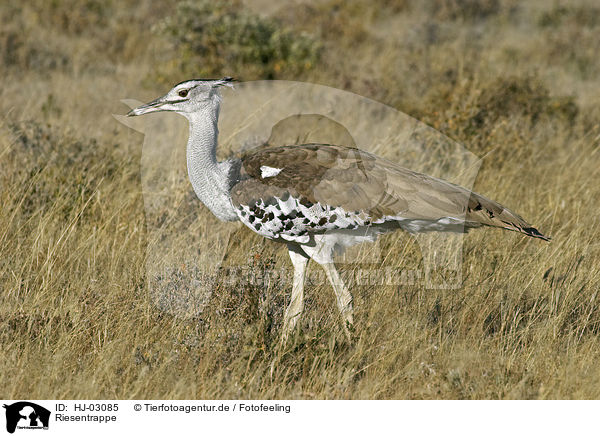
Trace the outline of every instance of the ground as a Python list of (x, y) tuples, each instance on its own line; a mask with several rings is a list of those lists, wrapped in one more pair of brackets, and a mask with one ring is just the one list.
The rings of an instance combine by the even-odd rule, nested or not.
[[(18, 5), (2, 2), (0, 38), (0, 279), (0, 384), (5, 398), (72, 398), (454, 399), (588, 399), (600, 397), (599, 224), (597, 214), (600, 125), (600, 8), (593, 1), (439, 0), (316, 1), (280, 2), (202, 1), (158, 4), (150, 1), (29, 0)], [(355, 284), (355, 339), (348, 343), (340, 326), (332, 290), (317, 279), (308, 282), (306, 310), (296, 335), (284, 349), (277, 348), (283, 310), (290, 296), (286, 280), (246, 280), (232, 284), (218, 278), (205, 310), (193, 317), (174, 316), (158, 307), (148, 290), (152, 279), (145, 273), (153, 223), (145, 214), (140, 165), (143, 137), (111, 117), (129, 109), (119, 101), (127, 97), (147, 101), (165, 93), (175, 83), (193, 77), (216, 77), (228, 75), (242, 80), (285, 79), (323, 84), (374, 99), (414, 117), (460, 143), (483, 160), (473, 189), (514, 209), (552, 239), (550, 243), (495, 229), (469, 232), (462, 251), (462, 285), (457, 289), (427, 289), (418, 276), (399, 285)], [(237, 228), (226, 263), (262, 275), (290, 267), (284, 248)], [(423, 262), (419, 245), (407, 234), (398, 234), (381, 242), (382, 267), (419, 271)], [(211, 219), (188, 193), (184, 193), (189, 221), (200, 228)], [(348, 275), (356, 267), (350, 263), (339, 266)], [(176, 147), (185, 147), (185, 138), (176, 138)]]

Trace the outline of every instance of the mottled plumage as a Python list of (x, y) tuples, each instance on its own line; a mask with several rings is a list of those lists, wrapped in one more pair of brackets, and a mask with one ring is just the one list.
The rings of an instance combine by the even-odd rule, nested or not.
[[(381, 233), (402, 229), (412, 233), (432, 231), (463, 232), (473, 227), (490, 226), (516, 231), (535, 238), (549, 240), (518, 215), (500, 204), (451, 183), (409, 170), (375, 155), (355, 148), (351, 138), (344, 139), (345, 145), (308, 144), (271, 146), (266, 145), (247, 151), (239, 158), (223, 162), (216, 161), (220, 88), (231, 84), (231, 78), (213, 80), (192, 80), (180, 83), (164, 96), (131, 111), (130, 116), (163, 110), (174, 111), (189, 119), (190, 129), (187, 151), (188, 171), (193, 188), (199, 198), (220, 220), (227, 221), (240, 220), (252, 230), (267, 238), (287, 244), (294, 271), (291, 300), (284, 317), (283, 341), (290, 334), (303, 310), (303, 290), (307, 262), (310, 258), (322, 266), (334, 290), (346, 333), (353, 322), (352, 296), (336, 270), (333, 260), (334, 253), (361, 242), (372, 241)], [(283, 120), (282, 125), (287, 126), (290, 120)], [(301, 132), (290, 132), (300, 138)], [(343, 126), (336, 126), (338, 132), (343, 130)]]
[[(484, 225), (498, 227), (521, 232), (530, 236), (547, 239), (518, 215), (498, 203), (451, 183), (412, 171), (370, 153), (354, 148), (322, 144), (305, 144), (252, 150), (242, 156), (239, 180), (233, 183), (231, 194), (233, 204), (240, 212), (240, 219), (253, 230), (266, 237), (307, 242), (306, 235), (340, 229), (353, 229), (366, 226), (376, 227), (386, 225), (386, 231), (393, 229), (392, 223), (410, 232), (427, 231), (460, 231)], [(278, 169), (277, 173), (263, 178), (263, 167)], [(277, 217), (277, 225), (267, 225)]]

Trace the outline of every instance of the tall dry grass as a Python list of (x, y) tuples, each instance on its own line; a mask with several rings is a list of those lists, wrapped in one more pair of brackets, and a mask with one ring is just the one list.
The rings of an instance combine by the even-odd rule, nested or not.
[[(399, 286), (355, 286), (356, 339), (349, 344), (340, 330), (332, 290), (317, 280), (309, 282), (305, 314), (293, 339), (284, 350), (276, 350), (282, 311), (289, 296), (284, 283), (219, 285), (202, 315), (194, 319), (175, 317), (157, 308), (147, 290), (146, 262), (149, 237), (140, 180), (141, 136), (116, 122), (110, 114), (126, 112), (120, 98), (152, 99), (181, 79), (181, 56), (191, 49), (160, 32), (162, 21), (176, 10), (147, 1), (112, 2), (30, 1), (18, 7), (2, 3), (0, 39), (1, 106), (0, 136), (0, 384), (4, 398), (470, 398), (599, 398), (600, 312), (597, 293), (600, 288), (600, 245), (597, 213), (600, 127), (598, 68), (598, 7), (592, 2), (453, 1), (301, 2), (270, 10), (269, 26), (281, 26), (290, 37), (306, 32), (320, 43), (319, 58), (310, 68), (276, 70), (277, 61), (258, 67), (236, 57), (234, 72), (224, 63), (216, 72), (249, 80), (268, 67), (277, 78), (319, 82), (376, 99), (419, 118), (485, 157), (474, 188), (519, 212), (554, 239), (549, 244), (490, 228), (468, 234), (463, 253), (463, 287), (455, 290), (426, 290), (420, 282)], [(289, 267), (282, 248), (240, 229), (227, 261), (260, 272)], [(384, 264), (416, 271), (423, 265), (418, 245), (407, 235), (399, 234), (384, 240)], [(209, 55), (194, 52), (193, 61), (211, 63)], [(260, 16), (249, 2), (243, 13)], [(239, 51), (251, 44), (242, 40)]]

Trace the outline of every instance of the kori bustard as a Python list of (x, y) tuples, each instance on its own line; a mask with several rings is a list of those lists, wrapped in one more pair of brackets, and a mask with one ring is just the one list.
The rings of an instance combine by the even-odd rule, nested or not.
[(189, 137), (187, 145), (187, 167), (192, 186), (199, 199), (222, 221), (240, 221), (253, 231), (269, 239), (286, 244), (294, 268), (291, 300), (285, 312), (282, 336), (283, 343), (293, 330), (303, 310), (303, 296), (307, 264), (310, 258), (322, 266), (333, 288), (347, 335), (353, 323), (352, 296), (335, 267), (333, 255), (347, 247), (366, 241), (374, 241), (379, 234), (399, 229), (413, 233), (429, 231), (463, 232), (474, 227), (491, 226), (520, 232), (533, 238), (548, 239), (518, 215), (500, 204), (454, 184), (409, 170), (365, 151), (338, 145), (312, 143), (299, 145), (263, 147), (248, 151), (238, 158), (220, 162), (216, 158), (219, 110), (221, 101), (220, 87), (232, 85), (232, 78), (226, 77), (222, 79), (195, 79), (179, 83), (165, 95), (130, 111), (129, 117), (160, 111), (171, 111), (182, 115), (189, 120)]

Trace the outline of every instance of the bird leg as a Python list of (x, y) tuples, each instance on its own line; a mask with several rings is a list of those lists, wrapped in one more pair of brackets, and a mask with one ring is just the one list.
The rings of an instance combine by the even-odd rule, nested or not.
[(283, 331), (281, 341), (284, 345), (292, 332), (303, 310), (304, 306), (303, 298), (306, 269), (309, 258), (297, 248), (293, 246), (288, 246), (290, 258), (294, 267), (292, 291), (290, 303), (285, 312), (284, 317)]
[(353, 298), (340, 276), (333, 262), (321, 264), (324, 269), (327, 276), (333, 287), (336, 297), (337, 304), (341, 314), (344, 325), (344, 330), (347, 337), (351, 339), (350, 329), (352, 328), (353, 324), (353, 303), (352, 305)]

